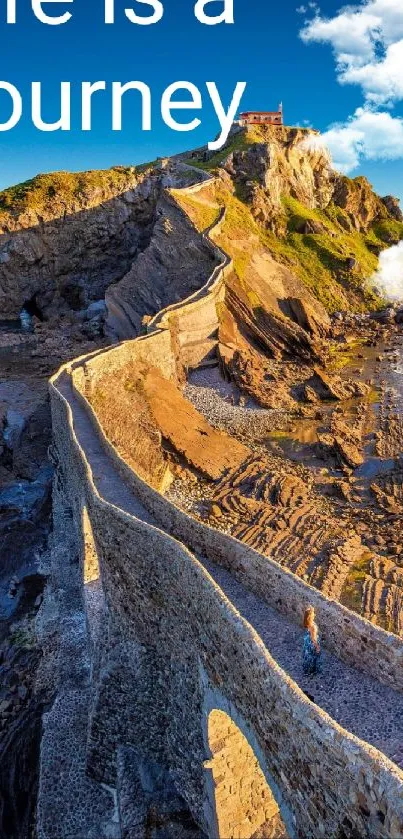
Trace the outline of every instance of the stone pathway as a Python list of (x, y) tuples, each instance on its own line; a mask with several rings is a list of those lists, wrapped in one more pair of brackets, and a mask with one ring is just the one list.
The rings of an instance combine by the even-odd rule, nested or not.
[(114, 505), (123, 509), (137, 518), (153, 525), (158, 526), (153, 518), (135, 495), (132, 490), (121, 477), (102, 447), (95, 432), (91, 421), (85, 410), (75, 396), (68, 375), (64, 372), (57, 382), (57, 388), (69, 403), (73, 411), (74, 427), (77, 438), (86, 455), (88, 461), (91, 467), (94, 482), (99, 493), (104, 499)]
[(302, 671), (301, 650), (303, 630), (272, 608), (264, 601), (248, 590), (223, 568), (199, 557), (205, 567), (235, 607), (259, 634), (269, 652), (276, 661), (311, 699), (347, 730), (380, 750), (403, 768), (403, 693), (394, 690), (366, 674), (346, 664), (326, 650), (323, 651), (323, 673), (318, 676), (305, 676)]
[[(333, 655), (324, 650), (323, 674), (316, 677), (307, 677), (302, 673), (301, 662), (302, 629), (277, 612), (264, 601), (249, 591), (226, 570), (202, 558), (205, 567), (237, 609), (259, 634), (271, 655), (311, 699), (347, 730), (376, 747), (403, 768), (403, 694), (388, 687), (367, 675), (345, 664)], [(58, 383), (58, 387), (70, 404), (73, 411), (75, 432), (90, 464), (98, 491), (109, 502), (151, 524), (158, 525), (119, 474), (102, 448), (88, 416), (74, 395), (66, 373)]]

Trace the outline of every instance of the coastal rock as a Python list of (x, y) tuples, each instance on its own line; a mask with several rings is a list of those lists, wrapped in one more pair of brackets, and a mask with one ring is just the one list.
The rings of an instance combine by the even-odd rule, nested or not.
[(351, 226), (360, 231), (366, 232), (370, 224), (376, 219), (388, 218), (388, 210), (383, 200), (375, 194), (370, 183), (366, 178), (362, 176), (352, 179), (345, 176), (339, 176), (335, 181), (332, 199), (335, 204), (347, 213)]
[(381, 199), (387, 210), (390, 216), (394, 217), (397, 221), (402, 222), (403, 220), (403, 215), (402, 211), (400, 207), (400, 200), (392, 195), (387, 195)]
[(296, 128), (285, 128), (273, 130), (269, 127), (258, 129), (265, 138), (264, 142), (257, 142), (244, 149), (231, 152), (223, 164), (225, 170), (231, 175), (238, 186), (243, 189), (254, 208), (255, 217), (263, 206), (267, 224), (276, 227), (276, 214), (280, 210), (282, 197), (291, 196), (310, 208), (323, 208), (330, 202), (334, 188), (334, 175), (331, 168), (329, 154), (324, 150), (308, 144), (311, 132)]
[(155, 206), (159, 189), (158, 180), (136, 175), (135, 169), (118, 169), (105, 173), (88, 173), (75, 176), (67, 173), (60, 173), (50, 176), (39, 176), (27, 186), (24, 198), (13, 204), (9, 210), (0, 209), (0, 250), (3, 255), (0, 265), (0, 307), (3, 318), (17, 318), (25, 304), (42, 317), (53, 311), (79, 310), (92, 300), (98, 300), (104, 295), (106, 288), (126, 274), (136, 256), (147, 244), (154, 222)]

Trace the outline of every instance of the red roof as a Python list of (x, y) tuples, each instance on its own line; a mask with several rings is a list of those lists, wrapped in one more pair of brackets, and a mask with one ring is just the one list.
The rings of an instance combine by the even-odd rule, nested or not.
[(280, 115), (283, 113), (280, 111), (271, 112), (255, 111), (247, 111), (249, 112), (244, 112), (239, 116), (248, 116), (252, 115), (267, 116)]

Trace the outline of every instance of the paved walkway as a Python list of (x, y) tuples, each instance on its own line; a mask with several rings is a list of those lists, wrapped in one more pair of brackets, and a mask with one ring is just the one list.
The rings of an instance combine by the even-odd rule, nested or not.
[[(339, 660), (336, 656), (324, 651), (323, 674), (315, 677), (304, 677), (301, 666), (301, 652), (302, 630), (247, 589), (223, 568), (199, 557), (206, 568), (236, 608), (258, 633), (272, 656), (311, 699), (347, 730), (376, 747), (403, 768), (403, 693), (396, 691)], [(75, 432), (90, 464), (97, 490), (104, 499), (151, 524), (158, 525), (120, 475), (102, 448), (91, 422), (84, 409), (74, 395), (68, 377), (65, 373), (57, 383), (57, 387), (69, 402), (73, 412)]]

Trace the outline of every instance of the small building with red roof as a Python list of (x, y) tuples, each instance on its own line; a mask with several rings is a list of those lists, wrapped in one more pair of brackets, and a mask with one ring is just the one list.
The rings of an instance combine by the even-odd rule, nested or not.
[(284, 124), (283, 119), (283, 107), (281, 102), (278, 109), (279, 110), (274, 112), (258, 111), (247, 111), (240, 114), (239, 121), (242, 125), (272, 125), (281, 126)]

